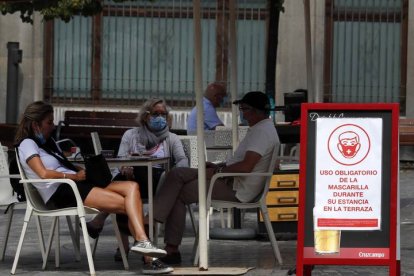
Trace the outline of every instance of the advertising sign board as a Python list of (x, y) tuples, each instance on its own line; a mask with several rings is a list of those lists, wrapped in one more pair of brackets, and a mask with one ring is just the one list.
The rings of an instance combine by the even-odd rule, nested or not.
[(397, 242), (400, 231), (397, 224), (398, 210), (398, 122), (399, 115), (398, 104), (303, 104), (301, 114), (300, 199), (299, 206), (297, 264), (297, 275), (310, 275), (310, 265), (336, 264), (351, 265), (369, 265), (390, 266), (390, 275), (399, 275), (399, 249)]

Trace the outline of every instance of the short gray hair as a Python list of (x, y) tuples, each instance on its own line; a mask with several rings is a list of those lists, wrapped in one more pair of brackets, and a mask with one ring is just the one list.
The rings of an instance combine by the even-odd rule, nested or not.
[(144, 103), (140, 109), (136, 120), (139, 126), (144, 126), (146, 121), (146, 117), (151, 113), (152, 113), (154, 106), (158, 104), (162, 104), (164, 107), (166, 111), (167, 116), (168, 116), (170, 108), (169, 109), (164, 99), (157, 98), (153, 98), (151, 99), (150, 99), (145, 102)]

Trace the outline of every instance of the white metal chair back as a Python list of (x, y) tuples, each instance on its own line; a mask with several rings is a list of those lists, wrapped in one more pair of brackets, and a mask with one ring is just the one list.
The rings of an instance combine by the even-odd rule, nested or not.
[[(216, 139), (217, 141), (217, 143), (223, 143), (220, 145), (231, 145), (232, 141), (232, 129), (228, 127), (224, 126), (217, 126), (216, 129), (216, 131), (223, 132), (218, 134)], [(243, 140), (246, 135), (249, 128), (249, 126), (238, 126), (238, 139), (239, 141)]]
[[(219, 173), (214, 175), (211, 180), (207, 196), (207, 211), (210, 207), (221, 208), (236, 208), (243, 209), (260, 208), (266, 227), (270, 241), (272, 246), (276, 261), (280, 264), (283, 262), (280, 253), (276, 239), (274, 233), (270, 220), (267, 208), (266, 201), (266, 196), (268, 192), (278, 156), (279, 144), (277, 144), (273, 149), (271, 160), (269, 164), (267, 172), (263, 173)], [(262, 192), (258, 195), (254, 201), (245, 203), (239, 202), (228, 201), (218, 200), (212, 200), (212, 191), (215, 183), (218, 178), (223, 177), (235, 177), (237, 176), (265, 176), (264, 183)], [(194, 259), (196, 263), (198, 259), (198, 249), (197, 253)], [(209, 216), (207, 216), (207, 226), (208, 224)]]
[(71, 139), (69, 138), (65, 138), (60, 140), (55, 141), (55, 142), (61, 151), (65, 153), (69, 152), (73, 155), (67, 157), (75, 158), (76, 156), (76, 152), (73, 152), (73, 148), (76, 148), (77, 146), (75, 142)]
[(232, 144), (232, 129), (228, 128), (219, 128), (215, 130), (214, 141), (214, 145), (217, 146), (231, 146)]
[(0, 251), (0, 261), (4, 260), (4, 258), (7, 246), (12, 221), (14, 212), (14, 208), (16, 204), (23, 204), (26, 202), (18, 202), (17, 196), (13, 192), (13, 190), (10, 181), (11, 178), (20, 178), (19, 175), (9, 175), (8, 157), (7, 152), (8, 148), (0, 144), (0, 208), (5, 208), (4, 214), (7, 216), (4, 226), (5, 226), (4, 236)]
[(18, 202), (16, 195), (13, 194), (13, 190), (10, 181), (10, 177), (14, 177), (18, 175), (11, 176), (9, 173), (9, 169), (7, 153), (8, 148), (3, 146), (2, 147), (0, 142), (0, 206), (3, 205), (8, 205), (14, 202)]
[[(197, 136), (189, 135), (180, 135), (178, 136), (181, 141), (182, 142), (184, 151), (188, 159), (190, 168), (198, 168), (198, 161), (197, 140)], [(188, 209), (192, 225), (192, 227), (196, 236), (198, 235), (197, 230), (194, 213), (192, 209), (191, 204), (187, 205), (187, 209)]]
[(269, 190), (272, 177), (276, 166), (276, 162), (278, 158), (279, 149), (279, 145), (278, 145), (274, 147), (271, 160), (269, 164), (269, 166), (267, 170), (268, 175), (266, 176), (265, 183), (263, 190), (260, 197), (257, 202), (261, 202), (266, 204), (266, 197)]
[[(217, 146), (233, 146), (234, 149), (234, 147), (232, 139), (232, 129), (224, 126), (217, 126), (215, 131), (214, 132), (214, 145)], [(211, 159), (213, 161), (219, 162), (223, 162), (227, 160), (230, 154), (231, 155), (232, 154), (232, 150), (227, 150), (229, 151), (223, 151), (211, 153), (209, 155), (209, 160)], [(246, 135), (249, 128), (248, 126), (238, 126), (238, 141), (239, 141), (243, 140)]]
[(198, 160), (197, 141), (197, 136), (189, 135), (185, 136), (178, 136), (181, 141), (183, 145), (184, 151), (187, 157), (189, 162), (189, 166), (192, 168), (197, 168), (198, 166)]
[(209, 191), (208, 193), (207, 204), (211, 204), (214, 207), (226, 207), (220, 205), (230, 205), (227, 207), (234, 207), (242, 209), (245, 209), (259, 207), (263, 202), (266, 206), (266, 196), (269, 190), (270, 185), (274, 170), (275, 170), (276, 162), (278, 158), (278, 154), (279, 146), (275, 146), (273, 150), (271, 160), (268, 167), (267, 171), (263, 173), (228, 173), (218, 174), (214, 175), (210, 182), (213, 184), (217, 178), (225, 176), (264, 176), (264, 184), (262, 192), (258, 195), (254, 201), (245, 203), (235, 202), (229, 201), (213, 200), (211, 199), (212, 187), (214, 185), (210, 185)]
[(204, 133), (204, 138), (206, 146), (206, 147), (215, 146), (215, 132), (217, 131), (213, 130), (205, 130)]
[(95, 154), (100, 154), (102, 151), (102, 147), (98, 132), (91, 132), (91, 136), (94, 149)]
[[(42, 199), (36, 188), (30, 183), (23, 183), (26, 199), (29, 205), (36, 211), (41, 212), (46, 211), (50, 208), (47, 208)], [(17, 151), (16, 153), (17, 163), (19, 170), (21, 179), (23, 180), (27, 180), (26, 174), (22, 168), (19, 159)]]
[(227, 147), (232, 146), (232, 133), (231, 129), (223, 126), (217, 126), (215, 130), (205, 131), (205, 138), (207, 147), (207, 160), (211, 162), (225, 162), (228, 158), (228, 156), (232, 154), (231, 148), (227, 150), (219, 149), (212, 149), (216, 146), (223, 146)]

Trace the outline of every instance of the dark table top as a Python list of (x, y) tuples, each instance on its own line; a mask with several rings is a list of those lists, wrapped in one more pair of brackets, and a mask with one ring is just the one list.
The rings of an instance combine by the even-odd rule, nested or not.
[(291, 143), (300, 143), (300, 125), (280, 124), (276, 124), (276, 126), (275, 126), (279, 136), (280, 142), (284, 144)]

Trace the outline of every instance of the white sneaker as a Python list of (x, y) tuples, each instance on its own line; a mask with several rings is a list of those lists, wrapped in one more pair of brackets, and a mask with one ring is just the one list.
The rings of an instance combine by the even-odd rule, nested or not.
[(135, 241), (133, 245), (130, 249), (131, 251), (141, 253), (144, 255), (152, 257), (162, 257), (166, 255), (167, 254), (165, 250), (161, 249), (158, 248), (151, 243), (151, 241), (147, 240), (143, 240), (141, 241)]

